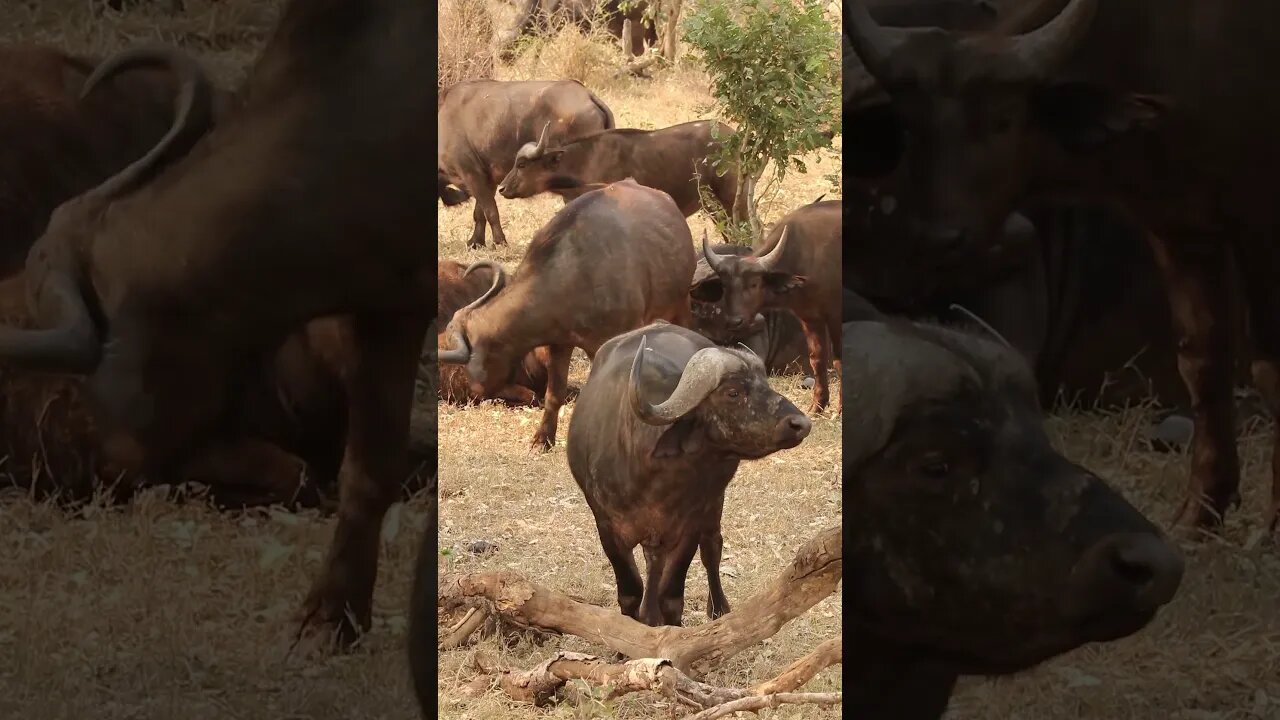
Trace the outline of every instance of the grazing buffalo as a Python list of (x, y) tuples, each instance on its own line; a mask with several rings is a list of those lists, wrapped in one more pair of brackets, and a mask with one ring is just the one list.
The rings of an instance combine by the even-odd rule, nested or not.
[[(206, 88), (184, 92), (181, 119), (151, 152), (102, 184), (59, 207), (28, 256), (23, 275), (37, 329), (5, 328), (0, 334), (0, 361), (39, 370), (84, 375), (107, 456), (117, 465), (153, 477), (170, 477), (193, 465), (215, 469), (255, 450), (237, 434), (238, 390), (256, 364), (289, 335), (318, 317), (347, 314), (355, 352), (341, 372), (348, 409), (340, 473), (341, 497), (333, 543), (304, 605), (304, 629), (335, 630), (344, 642), (370, 624), (381, 522), (404, 477), (414, 382), (423, 341), (432, 319), (431, 249), (420, 240), (436, 222), (421, 196), (429, 169), (429, 142), (420, 129), (435, 93), (424, 81), (434, 72), (434, 52), (421, 42), (435, 22), (434, 7), (412, 0), (290, 1), (248, 79), (241, 105), (176, 163), (163, 164), (190, 122), (213, 104)], [(120, 54), (94, 70), (85, 91), (146, 54)]]
[[(651, 626), (682, 625), (686, 574), (695, 552), (700, 549), (709, 584), (707, 614), (712, 620), (730, 611), (718, 576), (722, 549), (721, 520), (725, 491), (741, 460), (760, 458), (798, 445), (810, 432), (811, 421), (784, 397), (770, 388), (762, 361), (750, 351), (717, 346), (691, 330), (660, 322), (612, 338), (599, 349), (569, 425), (568, 464), (593, 514), (605, 554), (613, 566), (622, 613)], [(631, 552), (641, 544), (646, 558), (648, 581), (643, 584)]]
[(545, 81), (510, 81), (472, 80), (458, 83), (441, 91), (438, 103), (438, 182), (457, 185), (475, 198), (474, 228), (469, 247), (484, 246), (486, 219), (493, 232), (494, 245), (506, 245), (494, 196), (495, 188), (509, 171), (520, 147), (541, 137), (557, 144), (573, 138), (615, 127), (613, 113), (596, 95), (575, 80)]
[[(698, 259), (692, 284), (691, 307), (693, 318), (692, 328), (717, 344), (729, 346), (743, 345), (761, 357), (769, 374), (781, 374), (799, 372), (812, 375), (807, 346), (800, 323), (789, 310), (765, 309), (751, 326), (756, 329), (744, 338), (739, 330), (731, 330), (727, 327), (720, 295), (712, 294), (706, 283), (715, 280), (716, 275), (703, 257)], [(712, 250), (719, 255), (750, 256), (750, 247), (725, 243), (712, 245)], [(699, 292), (710, 299), (701, 300), (693, 295)]]
[[(550, 348), (540, 347), (526, 354), (516, 370), (511, 383), (491, 396), (477, 396), (472, 393), (470, 381), (461, 366), (439, 365), (439, 399), (448, 402), (468, 403), (488, 399), (497, 399), (513, 405), (539, 405), (539, 396), (546, 393)], [(437, 285), (438, 300), (437, 317), (446, 323), (458, 310), (480, 298), (493, 284), (496, 273), (493, 266), (480, 264), (469, 268), (455, 261), (439, 260), (438, 264)]]
[(455, 313), (443, 336), (449, 346), (439, 352), (439, 362), (465, 365), (475, 394), (490, 394), (510, 383), (515, 364), (535, 347), (551, 347), (543, 418), (530, 443), (536, 449), (548, 450), (554, 446), (559, 411), (563, 403), (572, 349), (581, 347), (590, 358), (608, 339), (661, 318), (687, 327), (692, 324), (688, 292), (696, 261), (686, 220), (668, 194), (625, 180), (585, 194), (566, 204), (534, 237), (514, 278), (508, 285), (499, 265), (490, 292)]
[(749, 257), (719, 255), (703, 242), (703, 255), (717, 275), (690, 292), (698, 300), (721, 296), (727, 328), (749, 334), (761, 310), (769, 308), (785, 309), (794, 314), (802, 326), (815, 379), (811, 412), (821, 412), (829, 402), (828, 368), (833, 356), (837, 373), (840, 367), (839, 353), (841, 260), (841, 201), (821, 201), (801, 207), (781, 219)]
[(1122, 638), (1142, 629), (1175, 594), (1184, 571), (1181, 556), (1160, 531), (1100, 478), (1055, 452), (1044, 430), (1033, 377), (1019, 354), (998, 342), (958, 331), (903, 321), (870, 320), (843, 325), (844, 393), (860, 419), (843, 425), (843, 471), (848, 495), (845, 548), (845, 633), (856, 653), (845, 659), (845, 705), (851, 716), (873, 720), (935, 720), (943, 716), (958, 676), (1012, 674), (1084, 644)]
[[(649, 4), (646, 0), (522, 0), (517, 3), (517, 15), (510, 29), (501, 33), (498, 41), (503, 59), (509, 61), (514, 55), (514, 44), (519, 38), (529, 35), (548, 32), (553, 26), (553, 21), (573, 23), (584, 32), (590, 32), (595, 24), (602, 21), (609, 34), (622, 41), (625, 52), (631, 56), (638, 56), (644, 53), (645, 45), (657, 46), (657, 34), (653, 19), (645, 17)], [(623, 37), (627, 21), (630, 21), (628, 38)]]
[[(1166, 284), (1175, 325), (1180, 369), (1192, 399), (1196, 425), (1189, 492), (1178, 517), (1179, 524), (1213, 528), (1239, 500), (1239, 467), (1235, 433), (1229, 312), (1231, 255), (1239, 261), (1256, 357), (1252, 367), (1255, 384), (1274, 416), (1280, 409), (1280, 289), (1274, 280), (1280, 249), (1270, 238), (1280, 226), (1280, 211), (1269, 190), (1280, 151), (1280, 103), (1271, 69), (1280, 57), (1271, 29), (1280, 21), (1280, 6), (1264, 0), (1209, 4), (1184, 0), (1047, 0), (1023, 3), (999, 22), (996, 34), (975, 36), (923, 28), (892, 28), (879, 25), (859, 0), (847, 2), (844, 30), (865, 67), (887, 94), (895, 133), (927, 141), (904, 143), (900, 167), (907, 180), (903, 206), (948, 243), (979, 247), (988, 242), (999, 223), (1017, 204), (1048, 197), (1102, 198), (1138, 220), (1148, 238)], [(1280, 463), (1274, 462), (1270, 524), (1280, 530)]]
[[(0, 276), (8, 276), (21, 269), (28, 249), (43, 232), (54, 209), (64, 201), (93, 187), (151, 149), (169, 131), (176, 99), (184, 86), (209, 83), (202, 69), (193, 59), (177, 49), (155, 49), (154, 62), (132, 66), (92, 86), (92, 92), (84, 93), (97, 60), (42, 46), (0, 45), (0, 122), (6, 145), (0, 160)], [(228, 96), (214, 90), (213, 115), (194, 119), (187, 127), (195, 134), (203, 133), (227, 105)], [(196, 139), (192, 136), (173, 148), (181, 153)]]
[(510, 199), (531, 197), (544, 192), (555, 192), (568, 200), (581, 193), (584, 185), (614, 182), (630, 177), (640, 184), (665, 191), (687, 217), (703, 206), (699, 188), (704, 186), (735, 221), (745, 221), (744, 211), (734, 211), (739, 185), (737, 172), (732, 169), (715, 169), (713, 163), (724, 139), (736, 131), (719, 121), (694, 121), (652, 131), (628, 128), (607, 130), (552, 144), (544, 131), (536, 143), (527, 143), (518, 150), (511, 169), (498, 188), (503, 197)]

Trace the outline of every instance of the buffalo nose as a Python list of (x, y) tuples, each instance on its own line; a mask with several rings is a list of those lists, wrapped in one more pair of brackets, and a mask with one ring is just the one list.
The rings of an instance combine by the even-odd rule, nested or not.
[(745, 318), (738, 316), (731, 316), (726, 318), (726, 325), (731, 329), (740, 329), (745, 323)]
[(1179, 586), (1184, 572), (1184, 561), (1179, 552), (1162, 538), (1150, 533), (1121, 535), (1112, 540), (1107, 556), (1106, 568), (1101, 570), (1109, 575), (1109, 581), (1131, 598), (1134, 609), (1145, 611), (1153, 611), (1172, 600)]
[(497, 188), (498, 193), (504, 197), (507, 197), (507, 186), (503, 185), (499, 185)]
[(806, 416), (799, 414), (789, 416), (782, 421), (783, 428), (787, 434), (799, 440), (805, 438), (810, 433), (812, 426), (810, 419)]

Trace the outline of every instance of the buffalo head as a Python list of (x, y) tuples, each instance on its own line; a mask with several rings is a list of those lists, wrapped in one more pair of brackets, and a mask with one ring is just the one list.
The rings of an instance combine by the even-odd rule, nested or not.
[(1052, 445), (1043, 427), (1035, 380), (1022, 358), (1008, 346), (958, 331), (902, 322), (870, 321), (843, 325), (845, 407), (858, 409), (858, 421), (843, 424), (843, 468), (852, 494), (846, 555), (855, 566), (846, 576), (845, 598), (867, 647), (877, 646), (945, 667), (953, 674), (999, 674), (1021, 670), (1085, 643), (1120, 638), (1142, 629), (1175, 594), (1184, 571), (1181, 556), (1154, 525), (1095, 474), (1063, 457)]
[(785, 294), (806, 285), (807, 278), (781, 270), (780, 264), (786, 253), (788, 228), (784, 226), (777, 242), (771, 250), (762, 256), (753, 255), (745, 257), (717, 253), (708, 246), (705, 231), (702, 243), (703, 257), (714, 274), (694, 286), (691, 291), (691, 298), (698, 301), (722, 303), (724, 316), (723, 323), (730, 331), (749, 333), (758, 328), (753, 326), (762, 320), (761, 310), (780, 305)]
[(560, 172), (560, 161), (566, 150), (547, 146), (547, 134), (550, 122), (544, 126), (537, 143), (526, 143), (518, 150), (514, 164), (497, 189), (504, 198), (511, 199), (531, 197), (550, 190), (576, 188), (582, 183)]
[(866, 71), (888, 102), (866, 102), (852, 110), (858, 148), (845, 152), (857, 161), (846, 167), (856, 174), (902, 173), (903, 205), (923, 221), (919, 234), (944, 250), (987, 243), (999, 234), (1004, 220), (1049, 166), (1095, 153), (1120, 137), (1147, 126), (1161, 114), (1162, 105), (1150, 97), (1119, 93), (1084, 82), (1059, 82), (1054, 78), (1083, 43), (1097, 9), (1098, 0), (1070, 0), (1058, 15), (1037, 28), (1018, 35), (1015, 23), (1031, 24), (1031, 15), (1013, 15), (1000, 34), (958, 34), (934, 27), (901, 28), (878, 25), (862, 0), (845, 0), (844, 32)]
[(668, 372), (656, 363), (646, 372), (646, 339), (642, 339), (631, 369), (629, 392), (630, 404), (637, 417), (646, 424), (671, 426), (660, 438), (654, 452), (656, 457), (673, 456), (707, 449), (745, 459), (760, 458), (777, 451), (797, 446), (809, 433), (812, 423), (796, 406), (769, 386), (763, 361), (749, 351), (718, 347), (704, 348), (695, 352), (683, 369), (675, 388), (666, 399), (656, 404), (650, 403), (651, 386), (663, 384), (671, 378), (656, 377)]
[(479, 268), (486, 267), (494, 271), (492, 284), (480, 297), (455, 312), (441, 336), (449, 346), (438, 347), (438, 363), (464, 365), (469, 379), (471, 393), (478, 397), (492, 395), (509, 383), (515, 369), (512, 352), (503, 345), (500, 338), (490, 337), (486, 330), (484, 313), (475, 314), (476, 310), (482, 307), (502, 290), (506, 282), (505, 272), (500, 264), (490, 261), (476, 261), (463, 272), (463, 278)]

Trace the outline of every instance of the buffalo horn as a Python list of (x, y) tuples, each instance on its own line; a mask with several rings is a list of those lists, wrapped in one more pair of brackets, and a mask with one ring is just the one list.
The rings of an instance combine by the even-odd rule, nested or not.
[(56, 326), (50, 329), (32, 330), (0, 327), (0, 359), (21, 366), (49, 372), (66, 372), (84, 374), (92, 371), (98, 361), (101, 347), (93, 321), (77, 282), (67, 271), (55, 269), (47, 276), (36, 294), (37, 317), (54, 319)]
[(682, 373), (677, 386), (668, 399), (657, 405), (652, 405), (642, 398), (640, 388), (643, 357), (646, 350), (646, 339), (642, 338), (640, 346), (633, 362), (630, 380), (630, 399), (633, 410), (642, 421), (651, 425), (670, 425), (693, 409), (719, 385), (725, 375), (743, 367), (745, 361), (733, 352), (721, 347), (704, 348), (694, 353)]
[(464, 309), (474, 309), (484, 304), (504, 288), (506, 280), (505, 272), (501, 264), (488, 260), (481, 260), (473, 263), (464, 271), (463, 276), (469, 275), (472, 271), (482, 267), (487, 267), (495, 273), (490, 288), (478, 298), (467, 305)]
[(703, 254), (710, 268), (718, 274), (722, 271), (726, 258), (726, 256), (717, 253), (709, 247), (708, 240), (708, 236), (705, 228), (702, 240), (702, 248)]
[(547, 149), (545, 145), (547, 134), (551, 123), (549, 120), (544, 126), (540, 134), (535, 150), (535, 155), (539, 155)]
[(1015, 38), (1013, 52), (1034, 72), (1042, 75), (1055, 72), (1081, 42), (1088, 31), (1097, 9), (1097, 0), (1072, 0), (1059, 14), (1039, 28)]
[(784, 246), (788, 237), (789, 231), (789, 226), (784, 226), (782, 232), (774, 248), (765, 255), (758, 258), (757, 262), (760, 267), (767, 272), (772, 272), (780, 261), (785, 251)]
[(442, 364), (453, 364), (458, 365), (467, 364), (470, 359), (470, 348), (464, 336), (460, 331), (455, 330), (449, 335), (449, 340), (452, 346), (447, 349), (438, 351), (437, 358), (438, 362)]
[(888, 27), (881, 26), (874, 19), (862, 0), (843, 0), (845, 34), (868, 72), (883, 83), (894, 77), (891, 64), (893, 54), (911, 34), (920, 30)]

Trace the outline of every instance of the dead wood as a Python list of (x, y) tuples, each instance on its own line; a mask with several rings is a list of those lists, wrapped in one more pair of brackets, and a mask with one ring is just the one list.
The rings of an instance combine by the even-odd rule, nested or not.
[(614, 77), (622, 77), (628, 75), (639, 77), (647, 77), (646, 72), (649, 68), (659, 63), (665, 62), (665, 59), (655, 51), (651, 52), (634, 60), (625, 63), (614, 73)]
[[(643, 690), (656, 691), (698, 712), (697, 718), (718, 718), (740, 710), (756, 710), (784, 703), (839, 704), (841, 693), (793, 693), (823, 669), (842, 661), (842, 641), (829, 639), (776, 677), (751, 689), (714, 687), (695, 679), (742, 651), (776, 634), (781, 627), (836, 591), (842, 576), (841, 526), (828, 529), (802, 545), (786, 571), (728, 615), (697, 627), (648, 627), (611, 609), (595, 606), (533, 583), (514, 573), (502, 571), (444, 576), (439, 585), (438, 605), (443, 608), (476, 607), (512, 626), (544, 632), (575, 635), (635, 659), (615, 664), (590, 655), (562, 652), (529, 671), (510, 670), (476, 660), (483, 673), (498, 676), (498, 686), (512, 698), (541, 706), (553, 700), (568, 681), (577, 679), (610, 687), (610, 697)], [(473, 615), (452, 628), (446, 643), (461, 643), (475, 623)]]

